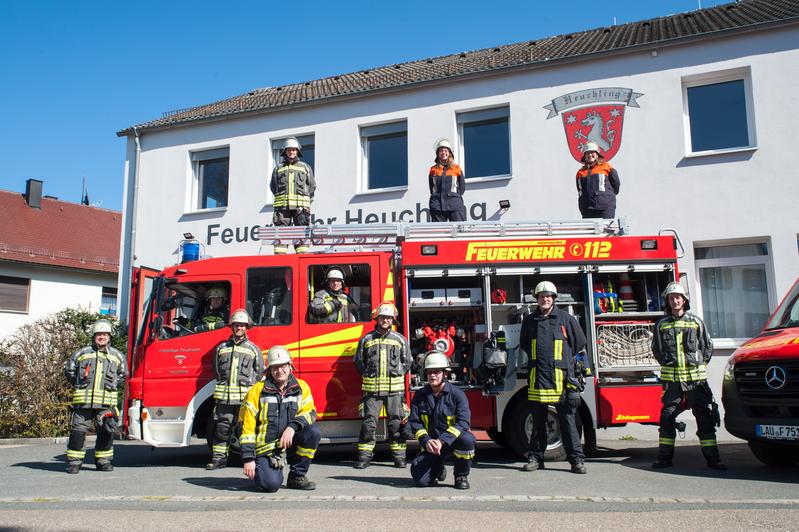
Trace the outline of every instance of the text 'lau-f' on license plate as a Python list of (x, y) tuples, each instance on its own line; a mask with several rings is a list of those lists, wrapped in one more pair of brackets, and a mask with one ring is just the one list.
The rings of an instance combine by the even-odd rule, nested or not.
[(770, 439), (795, 440), (799, 439), (799, 426), (767, 425), (756, 425), (756, 432), (759, 437)]

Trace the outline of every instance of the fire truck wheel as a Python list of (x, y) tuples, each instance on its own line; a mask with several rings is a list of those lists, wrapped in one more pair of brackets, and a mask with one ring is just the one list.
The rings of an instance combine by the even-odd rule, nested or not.
[(495, 429), (487, 429), (487, 434), (492, 441), (498, 445), (506, 448), (509, 446), (507, 437), (505, 432), (500, 432)]
[(759, 441), (749, 441), (748, 444), (752, 452), (758, 460), (767, 465), (772, 466), (792, 466), (799, 461), (799, 448), (794, 446), (787, 446), (774, 443)]
[[(505, 421), (505, 432), (509, 447), (519, 456), (525, 459), (528, 452), (529, 440), (532, 429), (532, 418), (529, 411), (529, 405), (525, 398), (520, 398), (511, 409)], [(554, 461), (561, 461), (567, 458), (566, 453), (561, 440), (558, 417), (554, 407), (550, 407), (547, 419), (547, 449), (545, 453), (545, 460)], [(582, 438), (583, 430), (581, 416), (577, 413), (577, 426), (578, 432)]]

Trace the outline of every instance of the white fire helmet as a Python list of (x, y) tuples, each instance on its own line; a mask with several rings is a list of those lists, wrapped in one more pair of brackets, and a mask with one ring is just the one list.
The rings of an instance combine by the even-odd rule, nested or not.
[(548, 295), (552, 295), (553, 298), (557, 298), (557, 291), (556, 287), (553, 282), (547, 281), (540, 281), (536, 286), (534, 290), (534, 294), (536, 298), (541, 294)]
[(275, 366), (279, 366), (287, 363), (290, 364), (292, 363), (291, 355), (286, 347), (281, 345), (274, 345), (267, 352), (267, 369)]
[(107, 333), (112, 336), (114, 334), (112, 324), (107, 320), (102, 319), (97, 321), (92, 325), (91, 332), (92, 337), (99, 333)]
[(232, 314), (230, 320), (230, 326), (234, 323), (241, 323), (246, 324), (248, 328), (253, 326), (251, 319), (249, 315), (245, 309), (236, 309)]

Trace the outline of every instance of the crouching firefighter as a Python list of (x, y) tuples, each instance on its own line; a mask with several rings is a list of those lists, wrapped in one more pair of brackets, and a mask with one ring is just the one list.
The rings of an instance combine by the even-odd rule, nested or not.
[(454, 455), (454, 488), (459, 489), (469, 489), (468, 477), (475, 452), (475, 436), (469, 431), (471, 416), (468, 401), (462, 390), (448, 382), (449, 361), (445, 355), (436, 351), (430, 351), (425, 357), (424, 368), (427, 384), (414, 395), (411, 405), (411, 412), (408, 425), (421, 446), (420, 452), (411, 462), (411, 474), (417, 486), (421, 487), (434, 486), (446, 479), (445, 458)]
[[(270, 189), (274, 196), (274, 207), (273, 222), (274, 226), (309, 226), (311, 222), (311, 204), (316, 188), (316, 184), (312, 168), (306, 163), (300, 160), (301, 154), (301, 147), (296, 138), (290, 137), (284, 143), (281, 151), (282, 161), (274, 168), (270, 183)], [(307, 253), (309, 249), (308, 241), (303, 240), (295, 242), (295, 253)], [(274, 254), (286, 254), (288, 250), (288, 244), (275, 244), (274, 249)]]
[(584, 455), (576, 425), (576, 413), (581, 401), (580, 396), (581, 385), (576, 370), (576, 354), (586, 349), (586, 338), (575, 317), (556, 307), (557, 289), (551, 281), (541, 281), (535, 288), (534, 293), (539, 306), (522, 321), (520, 336), (520, 348), (528, 354), (528, 399), (533, 422), (529, 445), (528, 462), (523, 467), (523, 471), (535, 471), (544, 467), (544, 455), (547, 445), (547, 418), (550, 405), (554, 406), (559, 419), (562, 439), (573, 473), (585, 475)]
[(290, 466), (286, 487), (290, 489), (312, 490), (316, 487), (314, 482), (308, 480), (306, 476), (321, 438), (321, 431), (315, 423), (317, 415), (309, 386), (305, 381), (295, 378), (290, 354), (285, 346), (275, 345), (267, 351), (267, 369), (265, 379), (255, 384), (248, 392), (241, 410), (242, 432), (240, 439), (244, 474), (249, 480), (254, 480), (257, 487), (268, 492), (276, 492), (282, 486), (284, 465)]
[(70, 435), (66, 453), (68, 465), (67, 473), (76, 474), (80, 471), (85, 455), (84, 446), (87, 431), (95, 424), (97, 436), (95, 446), (95, 465), (98, 471), (113, 471), (113, 439), (118, 427), (117, 388), (127, 375), (127, 368), (125, 356), (110, 345), (113, 332), (112, 324), (106, 320), (99, 320), (92, 325), (92, 344), (73, 353), (66, 363), (64, 371), (67, 379), (74, 388), (72, 399), (72, 412), (70, 426)]
[(402, 422), (405, 415), (405, 375), (409, 371), (412, 360), (405, 338), (391, 329), (397, 317), (397, 309), (392, 303), (381, 303), (376, 312), (376, 328), (364, 336), (358, 344), (354, 362), (357, 369), (362, 376), (362, 384), (363, 398), (361, 404), (363, 411), (363, 421), (359, 437), (357, 462), (354, 467), (359, 470), (368, 467), (372, 459), (376, 441), (375, 436), (376, 426), (381, 410), (384, 406), (388, 417), (388, 439), (394, 462), (394, 467), (401, 468), (406, 467), (406, 442), (402, 433)]
[(261, 378), (264, 370), (262, 350), (247, 338), (247, 330), (253, 325), (245, 309), (238, 309), (233, 314), (230, 320), (231, 335), (229, 339), (219, 344), (216, 349), (214, 363), (216, 382), (214, 393), (213, 429), (211, 435), (212, 459), (206, 466), (207, 471), (226, 467), (232, 429), (237, 423), (242, 402), (251, 386)]
[(688, 311), (690, 307), (688, 294), (678, 282), (670, 282), (663, 293), (666, 305), (665, 316), (656, 323), (652, 344), (653, 354), (661, 366), (661, 380), (663, 388), (660, 422), (658, 458), (652, 465), (656, 469), (672, 467), (676, 433), (676, 417), (686, 409), (690, 407), (697, 423), (697, 430), (702, 452), (709, 468), (717, 470), (727, 470), (721, 461), (715, 434), (715, 427), (719, 425), (717, 406), (707, 382), (706, 364), (710, 361), (713, 349), (712, 341), (701, 318)]

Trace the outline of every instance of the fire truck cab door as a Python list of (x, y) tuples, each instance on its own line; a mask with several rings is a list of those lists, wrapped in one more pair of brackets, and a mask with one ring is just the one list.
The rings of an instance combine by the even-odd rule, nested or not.
[[(321, 419), (343, 420), (359, 418), (358, 405), (362, 396), (361, 387), (362, 380), (354, 365), (354, 358), (359, 340), (374, 327), (371, 317), (371, 311), (379, 302), (381, 292), (380, 271), (382, 253), (357, 253), (347, 257), (312, 256), (300, 257), (300, 294), (305, 291), (305, 311), (302, 316), (300, 340), (297, 346), (289, 346), (295, 356), (295, 365), (301, 378), (307, 382), (311, 388), (318, 414)], [(336, 294), (333, 289), (337, 285), (327, 280), (327, 273), (335, 268), (344, 274), (344, 287)]]

